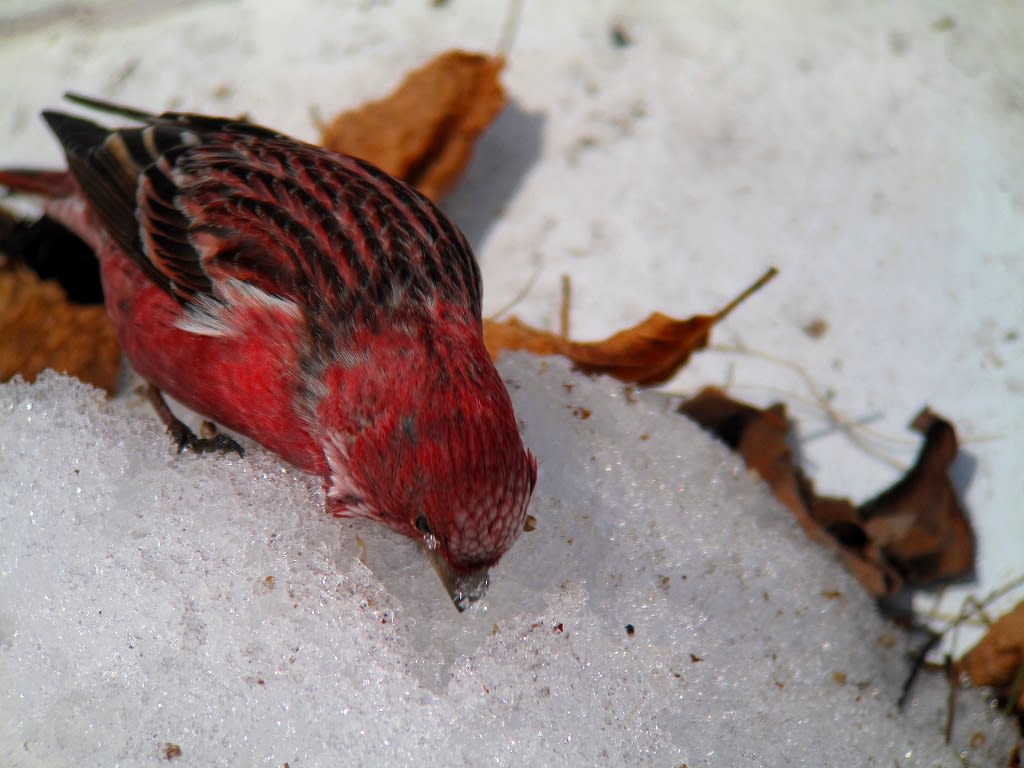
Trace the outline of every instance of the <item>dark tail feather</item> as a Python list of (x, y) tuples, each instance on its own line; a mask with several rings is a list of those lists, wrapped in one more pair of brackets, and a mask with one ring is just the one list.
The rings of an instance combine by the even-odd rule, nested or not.
[(61, 112), (46, 110), (41, 114), (67, 154), (82, 157), (87, 156), (98, 147), (102, 146), (110, 135), (110, 131), (88, 120)]
[[(54, 110), (46, 110), (41, 114), (60, 142), (68, 156), (86, 157), (104, 144), (111, 135), (111, 131), (86, 119)], [(135, 120), (144, 121), (154, 119), (153, 115), (141, 110), (69, 92), (64, 95), (71, 102), (100, 111), (112, 113)]]
[[(221, 130), (228, 126), (236, 130), (242, 130), (249, 134), (264, 137), (279, 137), (279, 133), (250, 123), (246, 116), (232, 117), (218, 117), (186, 112), (167, 111), (157, 114), (127, 106), (66, 91), (64, 95), (71, 102), (99, 111), (117, 115), (152, 125), (164, 123), (195, 131)], [(44, 113), (44, 117), (50, 122), (50, 115), (61, 115), (65, 120), (76, 119), (56, 112)], [(51, 127), (57, 130), (51, 121)]]
[(77, 185), (70, 173), (66, 171), (51, 171), (12, 169), (1, 169), (0, 174), (0, 185), (8, 188), (10, 192), (42, 196), (48, 198), (60, 198), (67, 197), (75, 193), (77, 189)]
[(144, 122), (153, 119), (156, 115), (139, 109), (71, 92), (66, 92), (63, 97), (72, 102), (99, 111), (122, 116), (130, 119)]

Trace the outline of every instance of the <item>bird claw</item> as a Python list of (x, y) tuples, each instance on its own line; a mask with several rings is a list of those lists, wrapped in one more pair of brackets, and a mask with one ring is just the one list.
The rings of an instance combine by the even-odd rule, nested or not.
[(168, 425), (168, 431), (176, 444), (179, 454), (187, 447), (197, 454), (215, 452), (225, 453), (236, 452), (240, 457), (244, 457), (244, 449), (235, 440), (223, 433), (218, 433), (210, 438), (201, 438), (196, 436), (189, 427), (179, 420), (175, 419), (175, 421)]
[(222, 433), (217, 433), (214, 426), (204, 422), (214, 434), (210, 437), (199, 438), (186, 424), (173, 415), (166, 403), (160, 391), (150, 383), (147, 390), (148, 397), (161, 420), (165, 425), (169, 433), (176, 444), (179, 455), (186, 447), (198, 454), (212, 452), (228, 453), (233, 452), (237, 453), (240, 457), (244, 457), (244, 449), (233, 439)]

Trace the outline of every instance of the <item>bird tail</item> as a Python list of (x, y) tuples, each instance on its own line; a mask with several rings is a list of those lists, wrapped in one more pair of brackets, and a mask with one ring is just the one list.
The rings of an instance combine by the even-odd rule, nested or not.
[(0, 169), (0, 186), (6, 187), (11, 193), (39, 196), (50, 199), (57, 199), (69, 197), (77, 192), (77, 185), (69, 171), (51, 171), (31, 169)]
[(73, 103), (98, 111), (121, 116), (130, 119), (143, 122), (156, 118), (155, 114), (144, 110), (84, 95), (74, 92), (64, 92), (64, 98)]
[(83, 203), (78, 184), (70, 171), (58, 171), (27, 169), (0, 169), (0, 187), (6, 187), (9, 193), (35, 196), (43, 199), (43, 209), (46, 215), (57, 221), (87, 243), (95, 252), (99, 247), (99, 241), (87, 207)]
[[(69, 197), (78, 191), (78, 187), (70, 172), (66, 171), (57, 172), (32, 169), (0, 169), (0, 186), (7, 187), (12, 193), (34, 195), (52, 199)], [(83, 120), (73, 119), (59, 113), (47, 111), (44, 115), (65, 146), (84, 130), (92, 129), (87, 146), (99, 145), (109, 136), (109, 132)], [(146, 111), (68, 91), (64, 96), (68, 100), (81, 106), (139, 121), (151, 120), (156, 116)], [(65, 133), (76, 135), (66, 136), (61, 133)]]

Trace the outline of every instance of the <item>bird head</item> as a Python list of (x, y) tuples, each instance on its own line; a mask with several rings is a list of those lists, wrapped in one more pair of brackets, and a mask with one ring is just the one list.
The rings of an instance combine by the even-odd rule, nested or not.
[(482, 597), (488, 585), (488, 570), (505, 554), (523, 529), (537, 474), (536, 459), (523, 445), (507, 390), (481, 342), (449, 345), (439, 352), (433, 348), (427, 360), (418, 360), (419, 352), (407, 345), (390, 366), (375, 355), (375, 371), (365, 370), (365, 377), (384, 375), (394, 379), (390, 391), (370, 379), (347, 376), (343, 390), (348, 407), (343, 415), (345, 427), (325, 432), (324, 451), (330, 475), (325, 479), (329, 511), (340, 517), (366, 517), (380, 522), (420, 543), (460, 612)]

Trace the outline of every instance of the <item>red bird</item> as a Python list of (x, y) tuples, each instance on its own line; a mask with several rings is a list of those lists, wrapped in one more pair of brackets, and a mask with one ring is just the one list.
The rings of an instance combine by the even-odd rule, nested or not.
[(482, 342), (480, 271), (465, 237), (440, 210), (413, 189), (366, 162), (306, 144), (242, 120), (172, 112), (156, 115), (68, 94), (71, 100), (141, 122), (139, 127), (111, 130), (62, 112), (42, 113), (64, 149), (68, 172), (0, 172), (0, 183), (18, 191), (45, 195), (45, 210), (85, 240), (99, 256), (107, 310), (129, 361), (150, 386), (150, 397), (181, 450), (242, 450), (231, 438), (199, 439), (169, 411), (161, 392), (259, 443), (302, 470), (323, 477), (327, 511), (338, 517), (368, 517), (424, 544), (459, 611), (478, 599), (487, 587), (487, 569), (500, 559), (522, 530), (536, 477), (536, 461), (521, 441), (510, 398)]

